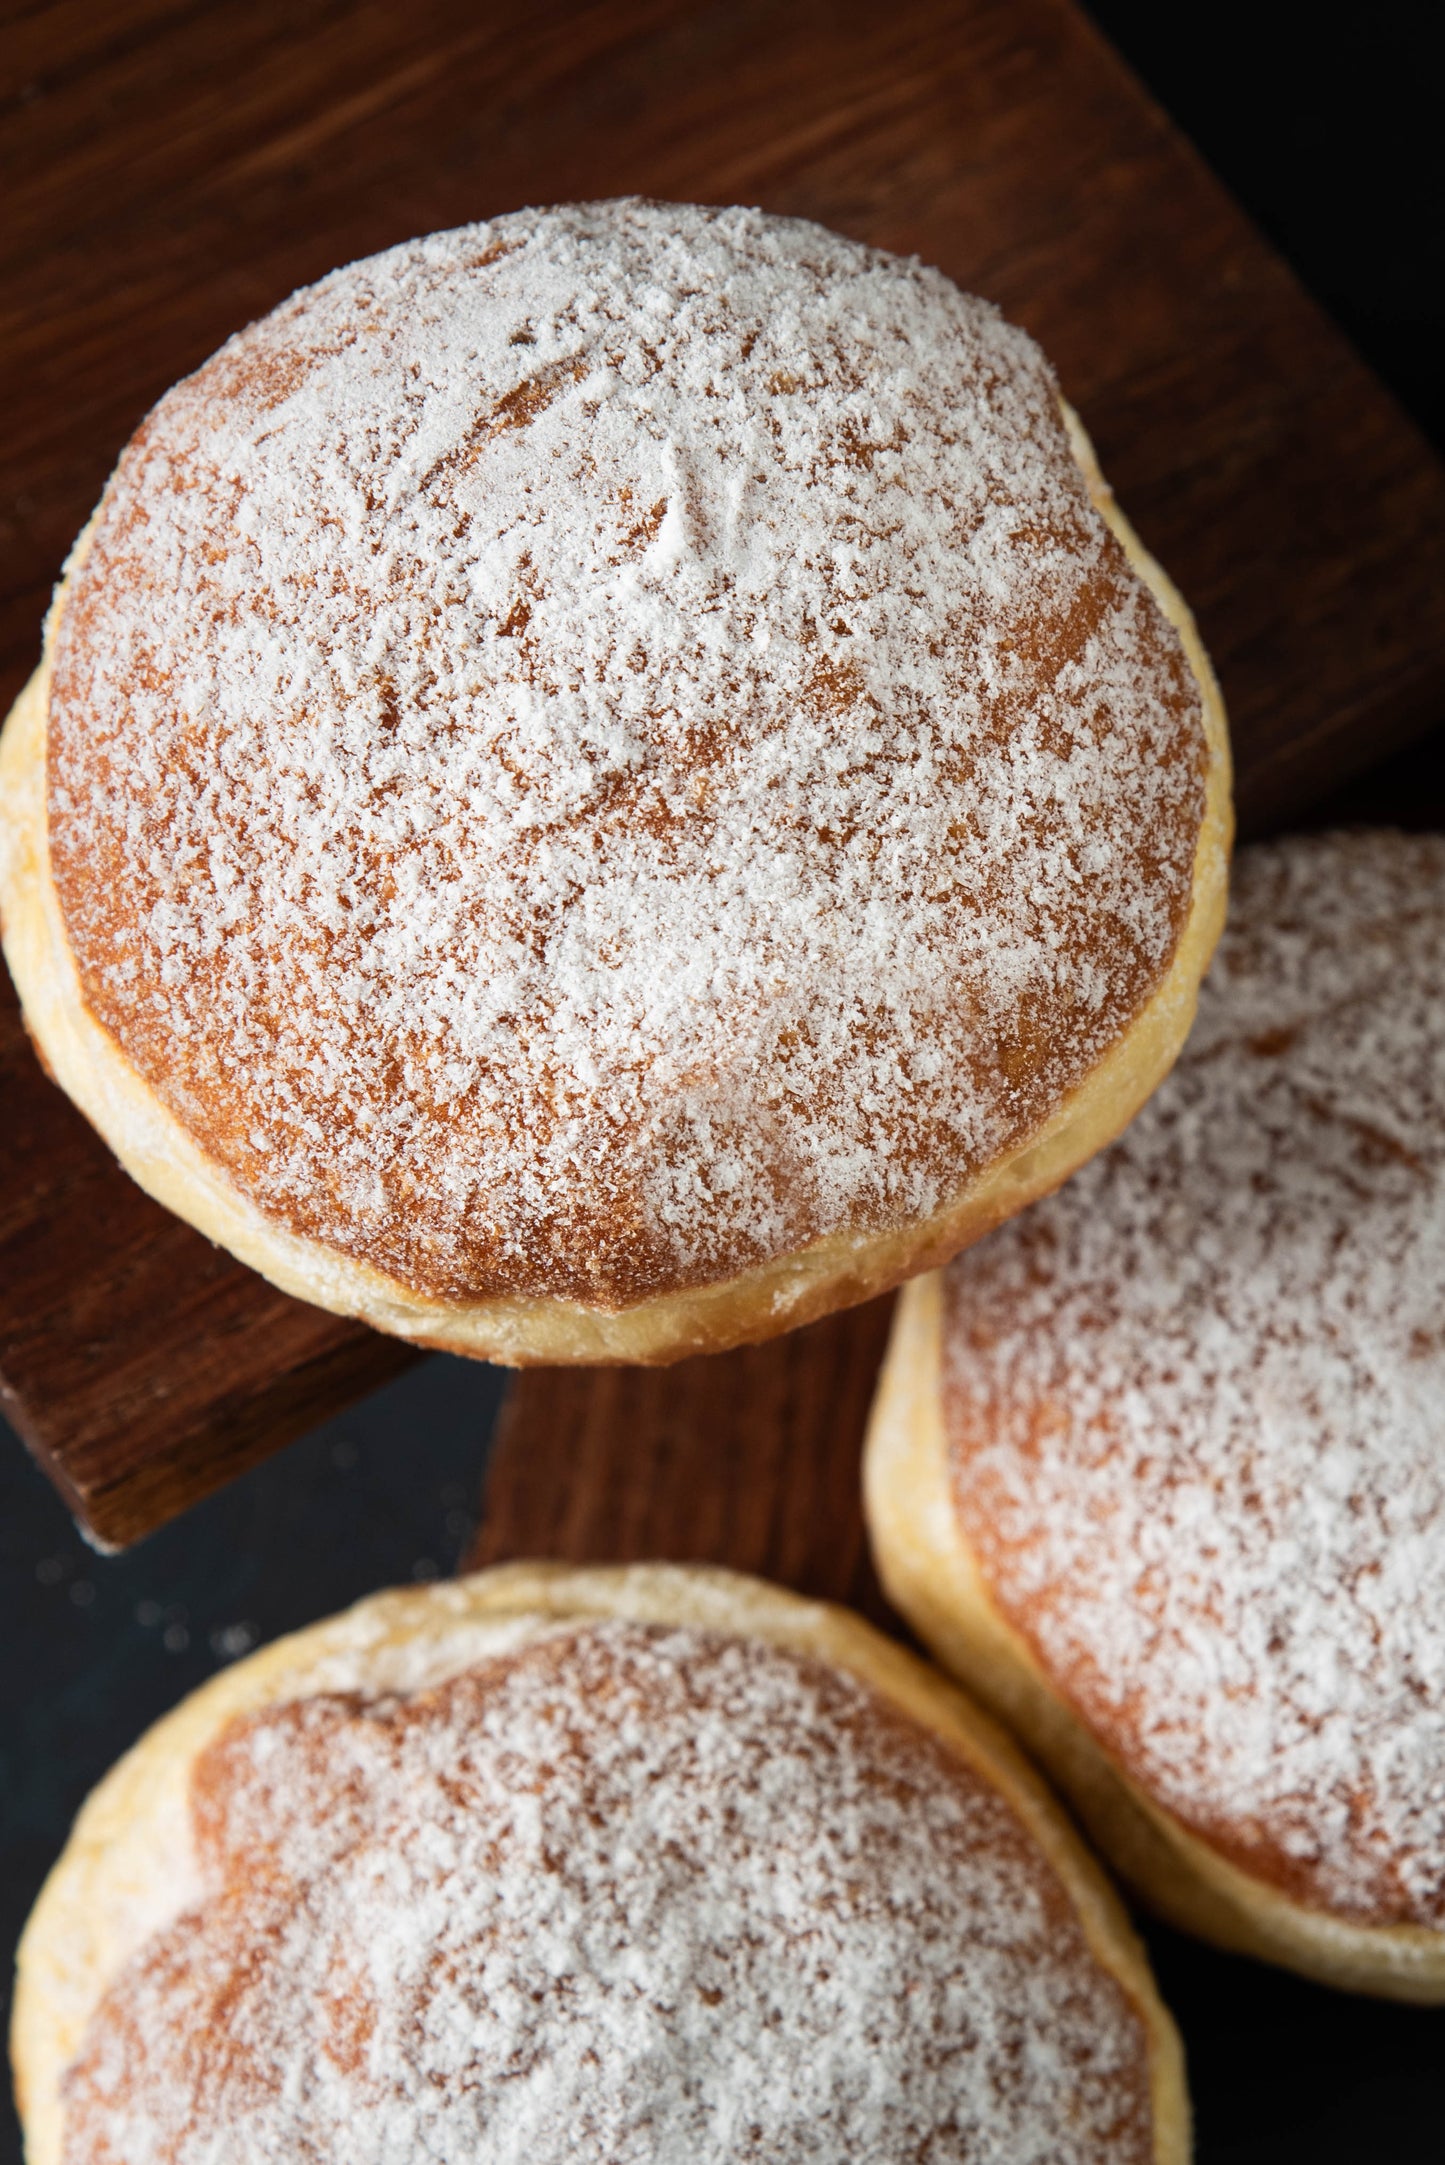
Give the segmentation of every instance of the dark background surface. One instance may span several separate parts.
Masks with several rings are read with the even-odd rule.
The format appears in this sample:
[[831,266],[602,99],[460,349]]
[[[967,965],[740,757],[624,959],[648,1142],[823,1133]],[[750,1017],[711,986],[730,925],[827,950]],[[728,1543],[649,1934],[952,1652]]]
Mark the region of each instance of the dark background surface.
[[[85,1791],[142,1727],[223,1661],[382,1584],[452,1570],[469,1540],[501,1380],[493,1371],[438,1357],[295,1446],[122,1559],[94,1556],[12,1437],[0,1434],[0,1629],[9,1654],[0,1683],[0,1937],[9,1945]],[[1445,227],[1431,10],[1377,5],[1329,31],[1284,35],[1299,10],[1175,4],[1174,8],[1098,5],[1091,12],[1436,443],[1445,448]],[[1200,2165],[1375,2157],[1438,2162],[1445,2144],[1445,2016],[1349,2000],[1190,1946],[1159,1930],[1149,1935],[1163,1989],[1184,2028],[1198,2116]],[[1334,816],[1439,818],[1442,741],[1438,734],[1327,809]],[[19,2155],[10,2119],[0,2125],[0,2161]]]

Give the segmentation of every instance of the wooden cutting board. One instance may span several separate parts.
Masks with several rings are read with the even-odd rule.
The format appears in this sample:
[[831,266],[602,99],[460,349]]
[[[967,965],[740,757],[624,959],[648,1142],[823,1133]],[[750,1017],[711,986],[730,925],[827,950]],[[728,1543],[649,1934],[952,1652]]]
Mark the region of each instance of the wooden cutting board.
[[[549,0],[514,14],[463,0],[416,0],[405,8],[279,0],[176,9],[160,0],[34,6],[7,29],[4,62],[18,94],[0,137],[0,343],[7,502],[0,537],[0,693],[13,696],[34,660],[49,587],[123,440],[152,400],[236,327],[335,264],[420,232],[534,201],[626,192],[764,204],[930,260],[997,301],[1043,339],[1137,525],[1195,604],[1232,708],[1246,826],[1284,822],[1318,794],[1445,715],[1445,472],[1086,19],[1065,0],[716,0]],[[405,1363],[408,1350],[287,1300],[163,1213],[130,1184],[30,1056],[7,981],[0,1007],[0,1366],[5,1408],[89,1531],[106,1543],[130,1541]],[[518,1387],[497,1461],[485,1553],[696,1554],[762,1567],[823,1592],[867,1591],[851,1486],[857,1435],[884,1323],[876,1307],[765,1349],[654,1376],[536,1375]]]

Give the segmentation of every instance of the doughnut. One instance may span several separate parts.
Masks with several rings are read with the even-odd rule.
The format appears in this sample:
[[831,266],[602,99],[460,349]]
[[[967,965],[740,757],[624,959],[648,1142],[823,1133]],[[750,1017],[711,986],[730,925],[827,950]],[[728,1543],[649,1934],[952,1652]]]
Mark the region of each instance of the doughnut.
[[1117,1133],[1177,1052],[1223,912],[1230,822],[1225,718],[1189,612],[1122,520],[1036,346],[939,274],[792,219],[625,200],[518,213],[421,240],[335,272],[241,333],[160,401],[126,449],[58,590],[39,671],[14,710],[0,754],[0,917],[30,1031],[54,1075],[146,1190],[287,1291],[421,1342],[507,1362],[661,1361],[771,1335],[938,1264]]
[[1120,1873],[1167,1919],[1208,1939],[1351,1990],[1422,2002],[1445,2002],[1445,1011],[1445,838],[1360,832],[1284,839],[1240,853],[1230,918],[1179,1066],[1120,1140],[1049,1199],[949,1266],[906,1289],[871,1419],[865,1467],[869,1524],[885,1586],[932,1650],[1026,1741]]
[[1117,1902],[1066,1820],[1008,1744],[944,1679],[853,1616],[726,1572],[661,1566],[581,1570],[535,1564],[376,1597],[222,1672],[151,1731],[93,1793],[31,1919],[20,1956],[14,2045],[29,2165],[262,2165],[445,2157],[453,2165],[617,2165],[665,2159],[1024,2165],[1187,2160],[1188,2111],[1178,2039]]

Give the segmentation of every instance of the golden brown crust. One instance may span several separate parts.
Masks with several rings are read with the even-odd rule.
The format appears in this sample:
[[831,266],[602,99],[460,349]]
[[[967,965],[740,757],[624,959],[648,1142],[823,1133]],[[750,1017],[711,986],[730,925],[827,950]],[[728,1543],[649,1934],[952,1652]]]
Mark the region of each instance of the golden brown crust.
[[[881,1289],[946,1255],[1058,1180],[1128,1118],[1174,1057],[1222,910],[1229,823],[1225,719],[1188,611],[1128,530],[1032,342],[936,274],[789,220],[629,202],[522,213],[351,265],[250,328],[165,398],[124,453],[53,609],[41,671],[8,726],[0,904],[27,1015],[58,1076],[146,1187],[287,1288],[409,1336],[504,1360],[661,1360],[768,1335]],[[802,374],[771,350],[785,317],[810,361]]]
[[868,1524],[881,1577],[890,1597],[945,1666],[1018,1733],[1074,1803],[1086,1828],[1123,1876],[1167,1919],[1221,1946],[1269,1960],[1343,1988],[1429,2004],[1445,2001],[1445,1935],[1414,1925],[1361,1925],[1310,1907],[1228,1860],[1159,1805],[1102,1746],[994,1603],[953,1501],[942,1400],[942,1288],[937,1274],[916,1280],[902,1295],[870,1422],[864,1470]]
[[942,1679],[850,1615],[728,1573],[662,1566],[580,1572],[557,1566],[514,1566],[442,1587],[380,1596],[225,1671],[163,1721],[109,1775],[89,1801],[31,1920],[21,1949],[13,2045],[30,2165],[57,2165],[63,2142],[62,2078],[109,1983],[140,1946],[194,1897],[187,1814],[191,1772],[215,1741],[264,1709],[327,1693],[431,1690],[488,1658],[507,1656],[566,1625],[604,1618],[683,1626],[759,1640],[847,1674],[958,1753],[1007,1804],[1045,1854],[1076,1913],[1093,1956],[1143,2015],[1149,2039],[1156,2158],[1181,2165],[1188,2155],[1187,2105],[1177,2039],[1117,1903],[1056,1807],[1009,1744]]

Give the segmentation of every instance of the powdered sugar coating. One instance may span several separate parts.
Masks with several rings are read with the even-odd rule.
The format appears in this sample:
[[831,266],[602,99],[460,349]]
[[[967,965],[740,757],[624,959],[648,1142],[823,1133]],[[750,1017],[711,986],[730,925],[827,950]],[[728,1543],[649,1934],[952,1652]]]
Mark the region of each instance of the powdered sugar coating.
[[1302,1900],[1358,1922],[1445,1925],[1445,907],[1445,840],[1364,834],[1287,841],[1241,854],[1231,916],[1180,1065],[1119,1141],[1064,1188],[948,1270],[945,1397],[956,1502],[996,1603],[1026,1635],[1051,1679],[1150,1795],[1231,1857]]
[[249,330],[161,402],[120,463],[62,621],[55,656],[48,771],[53,872],[88,1000],[156,1091],[264,1210],[428,1294],[543,1294],[611,1304],[724,1278],[837,1230],[883,1230],[929,1213],[1039,1123],[1121,1033],[1168,966],[1188,902],[1202,804],[1203,718],[1177,639],[1087,498],[1038,349],[935,272],[760,213],[626,202],[518,215],[425,240],[334,274]]
[[368,2165],[427,2157],[501,2165],[696,2165],[741,2159],[1047,2165],[1152,2157],[1147,2042],[1138,2009],[1091,1957],[1061,1887],[1002,1799],[917,1725],[815,1660],[704,1631],[610,1622],[554,1635],[411,1701],[303,1700],[232,1725],[197,1763],[193,1797],[209,1900],[151,1943],[109,1992],[67,2083],[65,2156],[88,2165],[254,2165],[285,2156]]

